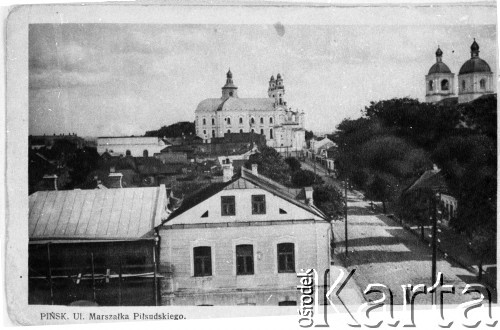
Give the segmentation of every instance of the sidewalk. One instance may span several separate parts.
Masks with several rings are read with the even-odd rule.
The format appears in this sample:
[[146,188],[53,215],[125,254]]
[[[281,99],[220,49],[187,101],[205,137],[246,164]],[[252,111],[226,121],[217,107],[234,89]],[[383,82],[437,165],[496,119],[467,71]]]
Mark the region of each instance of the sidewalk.
[[[480,273],[477,265],[477,258],[468,247],[468,243],[465,238],[451,229],[441,226],[438,232],[438,238],[439,240],[437,248],[440,253],[446,258],[477,275]],[[496,269],[497,267],[495,258],[490,258],[484,261],[483,270],[482,281],[489,286],[496,289]],[[395,216],[391,216],[394,220],[402,225],[402,227],[416,236],[421,240],[421,231],[419,226],[412,226]],[[424,226],[424,241],[430,245],[432,241],[432,226]],[[373,204],[381,211],[381,206],[377,203]]]

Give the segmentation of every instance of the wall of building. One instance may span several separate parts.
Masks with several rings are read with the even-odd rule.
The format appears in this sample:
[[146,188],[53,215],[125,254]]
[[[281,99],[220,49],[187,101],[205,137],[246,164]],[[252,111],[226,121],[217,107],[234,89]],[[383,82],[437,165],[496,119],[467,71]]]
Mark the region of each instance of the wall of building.
[[[488,93],[492,93],[494,89],[494,83],[492,78],[492,74],[486,73],[471,73],[469,74],[463,74],[458,76],[458,87],[459,93],[458,98],[458,102],[461,103],[469,102],[483,95]],[[480,82],[483,78],[485,81],[485,88],[481,88]],[[464,81],[465,83],[465,89],[464,86]]]
[[97,139],[97,152],[101,155],[106,152],[117,154],[126,155],[129,150],[132,157],[144,157],[144,151],[147,150],[149,157],[153,157],[154,153],[159,153],[166,146],[164,142],[156,137],[106,137]]
[[[319,271],[320,276],[329,266],[330,262],[329,250],[330,226],[326,221],[310,221],[302,223],[284,223],[262,226],[247,226],[204,228],[160,229],[161,244],[160,257],[161,269],[166,277],[162,281],[161,287],[162,305],[235,305],[240,304],[277,305],[282,301],[298,301],[299,292],[296,288],[299,283],[296,273],[303,269],[313,268]],[[197,246],[210,246],[212,255],[212,276],[194,277],[193,248]],[[237,244],[252,244],[254,256],[254,275],[236,275],[236,248]],[[285,242],[294,243],[295,253],[295,273],[278,273],[277,258],[277,244]],[[318,283],[323,283],[323,279],[321,275]]]

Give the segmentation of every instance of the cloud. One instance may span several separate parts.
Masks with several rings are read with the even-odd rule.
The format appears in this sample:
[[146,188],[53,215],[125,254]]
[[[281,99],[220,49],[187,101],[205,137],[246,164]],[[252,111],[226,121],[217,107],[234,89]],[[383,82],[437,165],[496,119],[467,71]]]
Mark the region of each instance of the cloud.
[[107,82],[111,79],[111,74],[104,72],[86,72],[66,71],[58,69],[53,69],[51,70],[39,70],[30,72],[29,87],[31,89],[40,89],[63,88],[71,88],[80,86],[95,85]]

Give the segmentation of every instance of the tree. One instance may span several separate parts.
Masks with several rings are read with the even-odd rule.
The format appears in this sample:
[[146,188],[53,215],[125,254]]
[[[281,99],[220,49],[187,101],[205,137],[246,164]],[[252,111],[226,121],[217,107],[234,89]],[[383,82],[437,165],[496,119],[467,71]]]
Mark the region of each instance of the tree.
[[296,172],[301,169],[301,164],[299,160],[296,159],[298,158],[292,157],[287,157],[289,158],[285,158],[285,161],[288,165],[292,173]]
[[313,196],[314,204],[321,210],[326,214],[333,219],[338,219],[343,215],[344,201],[343,197],[342,192],[335,187],[330,185],[319,185],[314,187]]
[[299,170],[295,172],[294,172],[291,179],[292,183],[295,187],[302,187],[311,186],[315,184],[319,184],[323,183],[323,179],[318,175],[311,171],[307,170]]
[[245,165],[246,168],[251,169],[251,164],[257,164],[259,173],[275,181],[284,185],[290,185],[290,168],[283,158],[275,149],[271,147],[264,146],[259,149],[259,152],[251,155]]
[[475,229],[472,233],[470,241],[469,246],[476,256],[478,261],[478,281],[482,280],[483,267],[483,262],[487,256],[496,250],[496,228],[490,228],[481,226]]
[[381,201],[383,206],[383,212],[386,213],[387,211],[386,206],[386,202],[392,200],[393,195],[393,191],[395,187],[395,179],[390,176],[377,174],[367,186],[366,193],[366,197],[372,200]]
[[194,122],[178,122],[168,126],[164,126],[158,130],[148,131],[146,132],[145,136],[154,136],[162,138],[163,137],[174,137],[191,136],[195,136],[195,126]]

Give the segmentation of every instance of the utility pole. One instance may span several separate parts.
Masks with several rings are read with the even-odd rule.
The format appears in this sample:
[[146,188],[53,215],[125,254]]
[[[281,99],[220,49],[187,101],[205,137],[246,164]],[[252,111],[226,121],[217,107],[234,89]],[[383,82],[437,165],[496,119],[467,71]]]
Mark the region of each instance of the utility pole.
[[345,224],[345,254],[346,260],[348,257],[348,232],[347,213],[347,194],[348,180],[346,177],[345,182],[345,204],[344,208]]
[[[431,283],[433,286],[437,279],[437,214],[438,194],[432,196],[433,203],[432,218],[432,276],[432,281]],[[432,304],[436,303],[437,299],[437,293],[435,289],[432,294]]]

